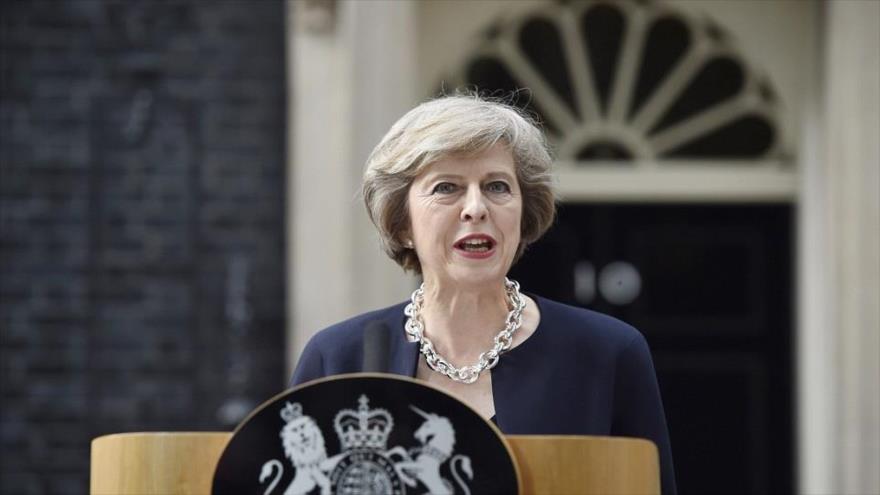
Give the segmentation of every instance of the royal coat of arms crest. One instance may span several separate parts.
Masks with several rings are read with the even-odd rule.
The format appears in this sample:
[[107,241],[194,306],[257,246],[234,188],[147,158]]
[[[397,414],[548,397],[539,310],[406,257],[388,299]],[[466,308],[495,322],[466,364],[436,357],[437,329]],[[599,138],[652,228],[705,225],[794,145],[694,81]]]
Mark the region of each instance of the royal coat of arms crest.
[[[469,484],[474,475],[470,457],[454,453],[456,439],[453,424],[447,417],[424,411],[410,404],[409,409],[424,420],[413,435],[417,445],[408,449],[402,446],[388,447],[388,439],[394,427],[394,417],[384,408],[371,409],[367,395],[360,395],[358,410],[342,409],[335,416],[333,424],[342,451],[329,457],[322,432],[315,420],[305,414],[301,404],[286,402],[279,412],[284,424],[279,433],[285,456],[294,472],[293,480],[282,493],[286,495],[307,494],[319,489],[321,494],[382,494],[425,493],[437,494],[470,493]],[[266,487],[265,495],[274,494],[284,474],[285,466],[278,458],[264,462],[257,480]],[[444,464],[454,480],[444,478],[440,473]]]

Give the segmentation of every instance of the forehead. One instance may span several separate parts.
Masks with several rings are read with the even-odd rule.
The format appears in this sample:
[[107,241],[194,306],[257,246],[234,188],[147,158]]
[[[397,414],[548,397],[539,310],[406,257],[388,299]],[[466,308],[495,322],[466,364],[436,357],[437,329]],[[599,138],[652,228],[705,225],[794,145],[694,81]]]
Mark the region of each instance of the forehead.
[[440,175],[476,175],[505,174],[515,177],[515,165],[512,153],[507,146],[499,143],[481,152],[469,154],[450,154],[430,164],[419,174],[419,178]]

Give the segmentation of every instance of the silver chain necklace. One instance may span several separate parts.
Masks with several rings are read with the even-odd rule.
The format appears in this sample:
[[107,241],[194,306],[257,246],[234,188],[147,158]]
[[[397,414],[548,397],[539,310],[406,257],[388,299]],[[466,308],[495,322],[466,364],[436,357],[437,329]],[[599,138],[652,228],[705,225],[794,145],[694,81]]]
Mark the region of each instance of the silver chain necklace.
[[497,364],[500,355],[511,347],[513,333],[520,328],[522,321],[522,314],[526,304],[525,299],[520,292],[518,282],[505,278],[505,289],[508,300],[508,304],[511,309],[506,318],[505,326],[494,338],[494,346],[486,352],[481,353],[476,364],[457,368],[435,351],[432,341],[424,335],[424,324],[421,314],[424,297],[424,283],[412,294],[410,303],[405,307],[404,312],[407,317],[405,328],[408,342],[419,342],[420,351],[424,356],[429,367],[434,371],[446,376],[454,381],[467,384],[473,384],[484,370],[491,369]]

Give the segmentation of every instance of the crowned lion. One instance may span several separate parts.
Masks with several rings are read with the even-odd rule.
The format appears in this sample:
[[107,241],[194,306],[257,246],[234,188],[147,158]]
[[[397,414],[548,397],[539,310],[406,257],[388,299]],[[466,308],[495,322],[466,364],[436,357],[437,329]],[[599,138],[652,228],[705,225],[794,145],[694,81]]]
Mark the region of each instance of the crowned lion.
[[[284,495],[303,495],[312,491],[316,486],[320,487],[322,495],[330,494],[331,488],[330,480],[322,469],[326,469],[327,456],[322,432],[313,418],[302,414],[302,406],[298,403],[291,404],[287,403],[280,414],[286,423],[280,434],[285,455],[290,461],[295,470],[294,479],[284,492]],[[260,479],[261,483],[265,481],[273,469],[278,470],[274,481],[267,491],[269,494],[280,479],[283,469],[277,459],[264,464]]]

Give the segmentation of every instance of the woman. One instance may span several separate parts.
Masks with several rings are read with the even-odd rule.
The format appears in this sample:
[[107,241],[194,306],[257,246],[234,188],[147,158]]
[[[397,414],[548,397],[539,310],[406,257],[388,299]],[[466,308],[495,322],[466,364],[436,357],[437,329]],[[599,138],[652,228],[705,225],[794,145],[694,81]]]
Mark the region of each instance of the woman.
[[511,266],[551,225],[556,211],[550,173],[551,161],[542,132],[514,107],[471,96],[447,96],[420,105],[397,121],[368,158],[362,191],[370,218],[378,229],[385,252],[404,268],[421,274],[424,282],[408,302],[352,318],[319,332],[305,348],[293,377],[293,385],[324,376],[361,370],[364,325],[377,319],[392,328],[389,371],[427,381],[462,399],[508,434],[564,434],[633,436],[654,440],[660,451],[662,492],[676,492],[666,424],[649,349],[640,332],[614,318],[520,292],[519,285],[505,278]]

